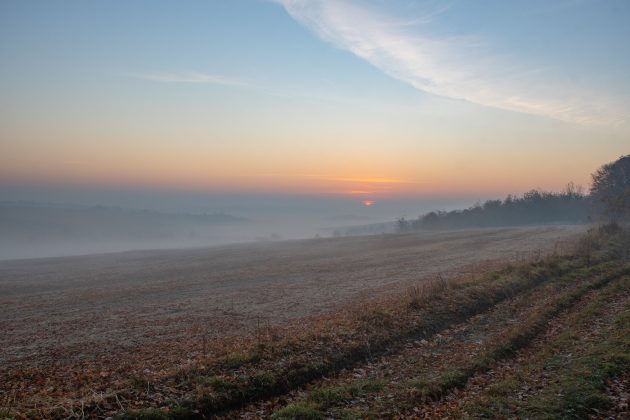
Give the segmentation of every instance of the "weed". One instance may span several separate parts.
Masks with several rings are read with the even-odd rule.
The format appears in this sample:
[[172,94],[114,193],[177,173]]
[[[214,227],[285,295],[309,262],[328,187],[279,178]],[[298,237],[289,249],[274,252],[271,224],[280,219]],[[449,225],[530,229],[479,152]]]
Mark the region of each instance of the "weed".
[[131,387],[139,391],[143,391],[147,393],[153,392],[155,389],[154,385],[146,378],[135,376],[133,376],[128,379]]
[[116,419],[121,420],[164,420],[168,418],[166,414],[160,410],[156,409],[146,409],[142,410],[136,411],[131,411],[120,416],[117,416]]
[[290,404],[274,413],[271,418],[274,419],[283,419],[306,420],[317,420],[323,418],[323,413],[317,409],[310,405],[302,403],[293,403],[295,404]]
[[270,373],[266,372],[262,372],[256,374],[252,377],[250,382],[255,388],[259,389],[263,389],[273,387],[277,382],[277,377]]
[[198,415],[192,407],[187,405],[181,404],[183,405],[177,405],[171,408],[168,414],[168,417],[173,420],[187,420],[191,419],[198,418]]
[[254,363],[258,361],[260,357],[257,353],[249,354],[235,352],[219,358],[216,360],[216,364],[221,367],[228,369],[237,369],[246,364],[250,363]]
[[0,408],[0,419],[2,420],[6,420],[15,418],[15,417],[11,415],[11,413],[10,409],[2,408]]
[[309,393],[308,400],[318,404],[323,409],[340,404],[340,403],[353,399],[359,392],[359,388],[355,385],[351,385],[347,386],[341,386],[321,388]]
[[237,387],[232,383],[225,379],[221,377],[217,376],[203,377],[197,377],[197,382],[201,387],[209,386],[214,390],[220,393],[228,393],[232,391]]
[[363,394],[381,391],[383,389],[384,385],[383,381],[377,379],[369,378],[357,383],[361,394]]
[[419,309],[426,305],[437,295],[445,293],[449,287],[449,282],[440,275],[438,275],[434,278],[429,280],[425,280],[409,288],[408,292],[409,306],[413,309]]

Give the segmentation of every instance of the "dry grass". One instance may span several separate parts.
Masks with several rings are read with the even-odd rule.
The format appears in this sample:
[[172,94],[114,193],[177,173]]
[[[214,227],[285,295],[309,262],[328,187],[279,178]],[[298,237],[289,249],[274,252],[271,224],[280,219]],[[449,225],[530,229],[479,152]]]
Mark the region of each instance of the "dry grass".
[[411,308],[418,309],[425,305],[439,294],[443,294],[447,292],[453,280],[449,281],[440,274],[436,276],[428,279],[418,284],[411,286],[408,291],[409,299],[409,305]]

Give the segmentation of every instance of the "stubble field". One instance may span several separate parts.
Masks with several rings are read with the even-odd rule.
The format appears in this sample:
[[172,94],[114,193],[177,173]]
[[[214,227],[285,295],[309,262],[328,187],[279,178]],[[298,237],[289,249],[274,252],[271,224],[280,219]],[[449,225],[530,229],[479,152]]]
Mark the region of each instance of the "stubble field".
[[480,230],[304,240],[165,251],[142,251],[74,257],[6,261],[0,262],[0,332],[3,345],[0,349],[0,393],[5,405],[44,406],[63,403],[63,398],[76,399],[88,392],[102,392],[134,374],[150,377],[199,362],[200,358],[219,351],[222,343],[250,336],[266,326],[283,326],[332,311],[346,305],[400,291],[425,278],[458,274],[495,261],[517,260],[541,252],[549,252],[583,232],[586,228],[574,226]]

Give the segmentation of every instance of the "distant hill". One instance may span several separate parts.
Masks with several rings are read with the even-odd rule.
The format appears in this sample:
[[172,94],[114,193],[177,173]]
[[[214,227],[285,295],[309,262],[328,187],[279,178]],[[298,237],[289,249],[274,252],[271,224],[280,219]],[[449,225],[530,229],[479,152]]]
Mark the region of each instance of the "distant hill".
[[5,258],[72,254],[77,253],[109,251],[127,249],[179,246],[195,246],[212,244],[224,241],[227,229],[239,225],[246,225],[249,220],[222,213],[200,214],[168,213],[153,211],[101,206],[80,206],[56,204],[23,202],[0,202],[0,259]]

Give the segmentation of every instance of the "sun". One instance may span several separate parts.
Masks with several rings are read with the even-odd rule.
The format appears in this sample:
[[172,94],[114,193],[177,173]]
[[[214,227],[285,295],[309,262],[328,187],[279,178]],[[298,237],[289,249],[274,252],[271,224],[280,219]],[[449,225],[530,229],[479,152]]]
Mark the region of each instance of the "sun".
[[373,206],[376,202],[374,200],[366,199],[367,200],[363,200],[362,203],[364,206],[369,207]]

